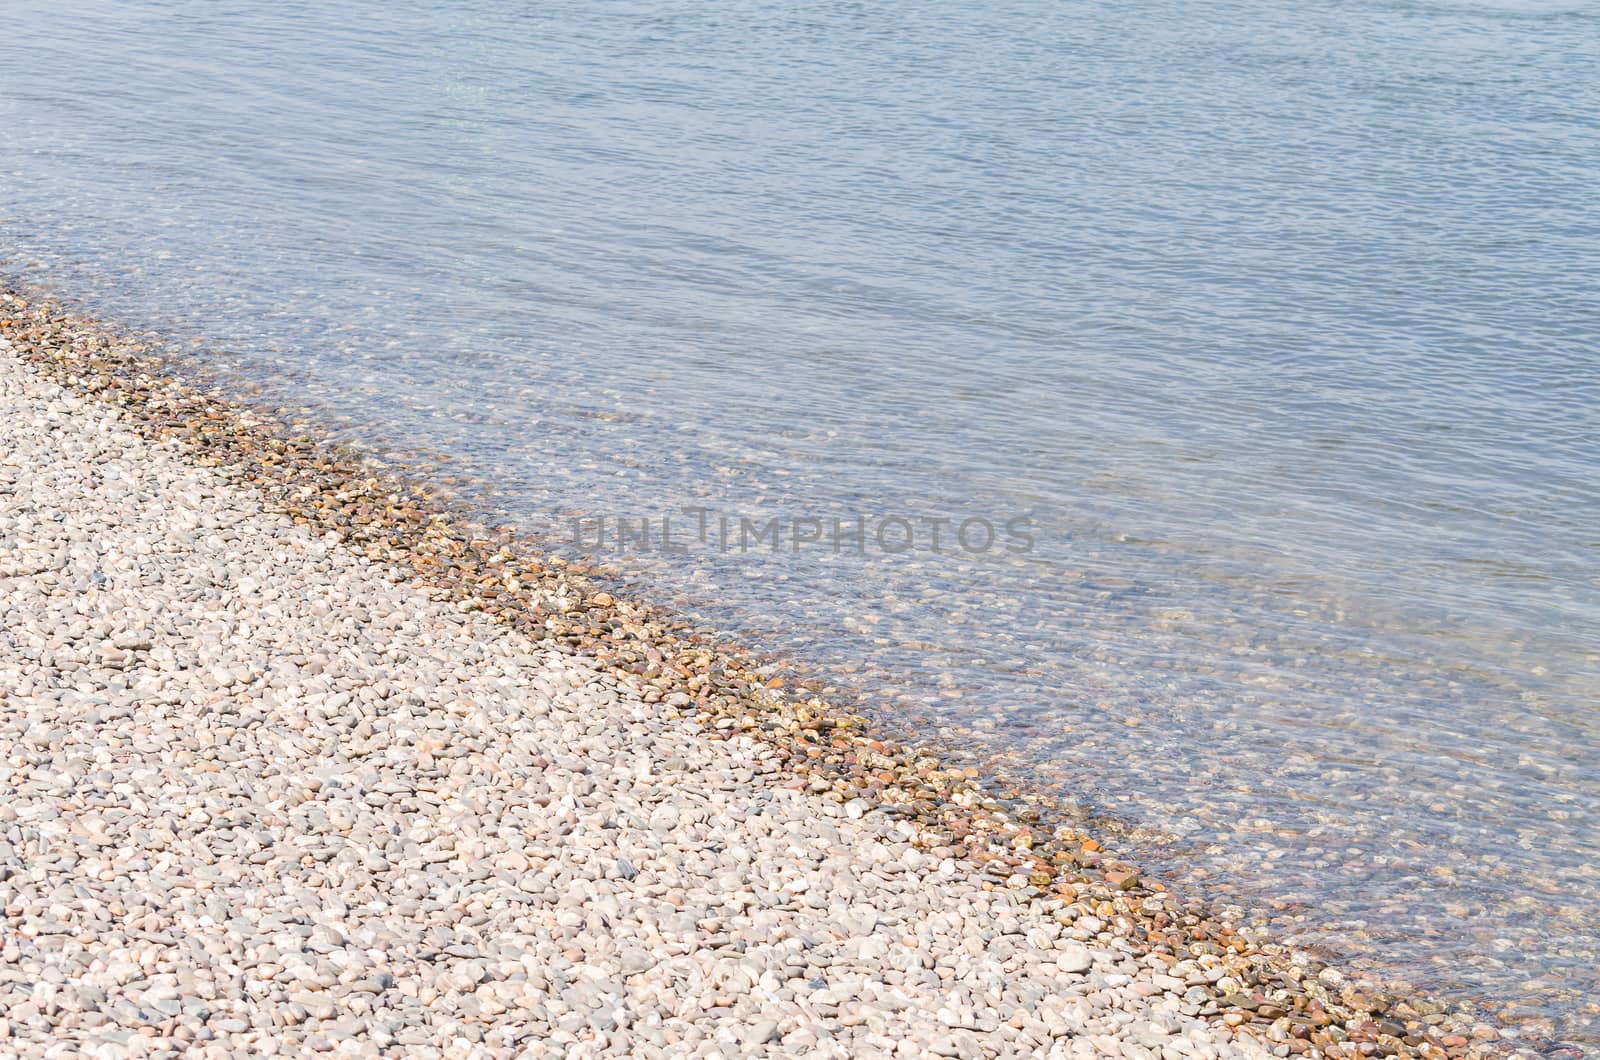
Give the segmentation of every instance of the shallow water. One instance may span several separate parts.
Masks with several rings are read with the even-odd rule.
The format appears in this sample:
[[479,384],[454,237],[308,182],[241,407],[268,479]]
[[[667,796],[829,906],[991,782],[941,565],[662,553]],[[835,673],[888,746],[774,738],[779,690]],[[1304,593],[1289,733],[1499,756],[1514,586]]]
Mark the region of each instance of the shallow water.
[[[1591,4],[1361,2],[1339,5],[928,3],[914,13],[850,4],[512,4],[80,3],[11,2],[0,67],[0,272],[122,321],[158,329],[355,439],[453,474],[558,551],[595,553],[665,598],[860,694],[889,725],[969,746],[1130,825],[1134,843],[1179,881],[1271,915],[1280,933],[1388,975],[1509,1004],[1531,1030],[1594,1044],[1600,949],[1600,214],[1600,14]],[[652,551],[617,547],[617,519],[649,520]],[[776,516],[782,540],[749,543]],[[660,552],[663,516],[680,551]]]

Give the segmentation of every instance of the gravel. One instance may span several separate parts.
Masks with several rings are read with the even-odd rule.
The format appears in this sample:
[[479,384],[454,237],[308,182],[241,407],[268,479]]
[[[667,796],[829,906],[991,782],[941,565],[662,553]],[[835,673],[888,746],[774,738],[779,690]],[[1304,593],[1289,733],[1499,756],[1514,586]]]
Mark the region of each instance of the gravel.
[[714,741],[594,667],[413,584],[264,508],[249,490],[121,427],[116,410],[38,378],[0,348],[0,897],[0,1053],[54,1056],[297,1054],[487,1055],[1264,1056],[1269,1049],[1201,1010],[1164,964],[1108,932],[1089,933],[1065,901],[999,887],[971,862],[920,857],[903,818],[794,791],[769,746],[741,735]]
[[671,1055],[1576,1056],[1580,1051],[1485,1021],[1479,1006],[1442,1003],[1285,945],[1144,874],[1050,802],[916,744],[896,742],[773,664],[505,531],[485,528],[427,483],[327,442],[280,410],[249,408],[188,384],[140,340],[0,289],[0,908],[0,1056],[345,1052],[411,1055]]

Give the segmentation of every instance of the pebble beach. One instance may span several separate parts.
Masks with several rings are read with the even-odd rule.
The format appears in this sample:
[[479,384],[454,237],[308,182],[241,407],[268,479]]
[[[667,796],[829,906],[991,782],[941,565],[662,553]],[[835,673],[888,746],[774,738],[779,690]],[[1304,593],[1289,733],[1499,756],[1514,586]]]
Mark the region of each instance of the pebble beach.
[[644,603],[620,599],[509,535],[484,529],[309,433],[187,386],[141,344],[12,293],[0,296],[0,1019],[0,1055],[805,1056],[1441,1057],[1562,1055],[1461,1009],[1372,983],[1233,927],[1052,818],[1048,803],[995,789],[972,769],[945,768],[936,752],[898,744]]

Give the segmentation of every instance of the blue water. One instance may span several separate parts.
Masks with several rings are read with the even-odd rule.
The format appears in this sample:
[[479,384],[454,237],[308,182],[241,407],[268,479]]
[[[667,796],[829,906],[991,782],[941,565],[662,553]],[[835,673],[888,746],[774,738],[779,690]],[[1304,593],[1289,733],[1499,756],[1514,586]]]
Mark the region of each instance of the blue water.
[[[887,726],[962,746],[1129,828],[1125,839],[1178,883],[1269,919],[1278,935],[1448,994],[1487,999],[1530,1032],[1595,1043],[1600,925],[1600,7],[1577,3],[1036,3],[817,4],[132,2],[9,0],[0,47],[0,274],[194,351],[205,364],[369,447],[445,477],[565,553],[599,557],[626,579],[859,697]],[[739,521],[777,518],[782,547],[737,548]],[[615,519],[651,520],[656,550],[616,547]],[[862,518],[867,545],[805,539]],[[573,540],[573,518],[613,527],[604,545]],[[661,519],[672,518],[681,553],[659,551]]]

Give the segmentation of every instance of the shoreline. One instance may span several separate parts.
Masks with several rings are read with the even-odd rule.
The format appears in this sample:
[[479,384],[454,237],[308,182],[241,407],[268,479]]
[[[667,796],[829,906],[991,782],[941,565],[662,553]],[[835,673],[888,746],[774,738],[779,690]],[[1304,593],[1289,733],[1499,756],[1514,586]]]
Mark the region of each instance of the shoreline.
[[799,690],[771,686],[760,664],[642,603],[618,598],[575,569],[549,563],[526,540],[471,525],[419,487],[375,472],[356,452],[328,448],[309,435],[288,433],[249,409],[208,396],[169,377],[157,356],[93,324],[0,290],[0,336],[35,375],[118,410],[117,428],[184,453],[186,460],[259,499],[263,511],[388,572],[393,580],[595,669],[667,724],[694,725],[707,740],[757,748],[773,765],[770,788],[791,791],[831,820],[895,822],[924,859],[952,866],[1028,909],[1060,903],[1046,914],[1100,927],[1083,941],[1116,943],[1173,971],[1151,996],[1181,998],[1173,1012],[1216,1029],[1224,1041],[1300,1055],[1488,1056],[1530,1052],[1468,1009],[1450,1009],[1409,993],[1397,997],[1299,953],[1245,938],[1199,902],[1177,899],[1131,864],[1109,857],[1094,838],[1056,825],[1048,802],[1028,795],[1002,799],[976,770],[945,768],[934,754],[877,739],[865,722]]

